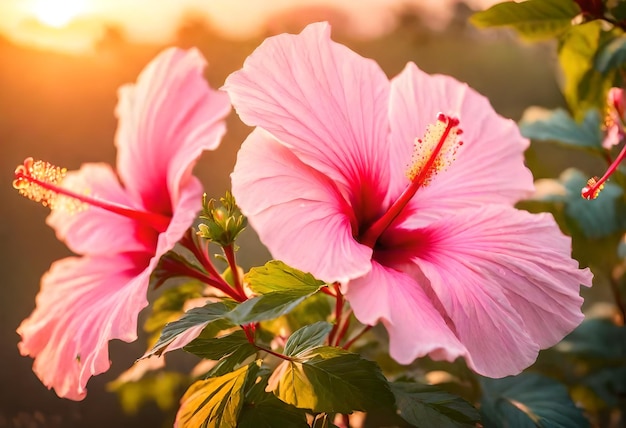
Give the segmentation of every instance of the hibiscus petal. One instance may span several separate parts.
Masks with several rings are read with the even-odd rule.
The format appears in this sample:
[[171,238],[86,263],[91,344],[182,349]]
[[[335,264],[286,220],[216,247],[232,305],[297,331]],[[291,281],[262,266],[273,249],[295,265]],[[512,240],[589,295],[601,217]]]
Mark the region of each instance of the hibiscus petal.
[[390,355],[397,361],[403,364],[409,364],[416,358],[431,354],[432,358],[454,361],[457,357],[466,353],[465,347],[458,340],[418,283],[412,278],[404,273],[384,266],[374,261],[371,272],[363,277],[350,281],[345,289],[347,298],[358,320],[365,324],[374,325],[380,320],[385,326],[389,334],[390,344]]
[[[171,48],[161,53],[141,73],[136,84],[121,87],[116,112],[119,122],[116,137],[118,152],[117,166],[121,179],[134,200],[142,201],[148,211],[169,214],[179,195],[179,185],[187,180],[195,162],[203,150],[211,150],[217,147],[225,131],[224,117],[231,111],[227,95],[210,89],[202,74],[207,63],[197,49],[187,51]],[[163,191],[167,187],[169,195]]]
[[426,74],[410,62],[399,75],[392,79],[390,101],[391,153],[394,193],[399,194],[409,181],[404,177],[405,167],[410,161],[415,138],[423,137],[428,124],[435,122],[438,112],[458,117],[463,133],[460,137],[464,144],[458,150],[454,160],[448,168],[437,175],[429,185],[419,190],[404,214],[419,211],[421,221],[426,222],[463,207],[500,203],[513,204],[533,191],[532,173],[524,166],[523,153],[530,143],[521,136],[515,123],[498,115],[485,97],[449,76]]
[[[552,346],[579,325],[583,318],[580,308],[583,300],[579,294],[580,285],[591,285],[592,275],[588,269],[580,270],[576,261],[570,258],[571,239],[563,235],[550,214],[533,214],[503,206],[490,205],[476,209],[462,210],[455,216],[432,224],[417,233],[422,235],[421,248],[416,249],[415,261],[428,279],[443,308],[454,324],[458,338],[468,349],[468,362],[478,373],[492,377],[501,377],[518,373],[535,361],[539,349]],[[408,237],[409,232],[397,230],[394,234],[398,240],[416,239]]]
[[[71,250],[78,254],[108,254],[118,252],[151,251],[155,244],[156,234],[152,229],[145,227],[133,220],[97,207],[89,206],[81,210],[74,210],[60,207],[52,211],[45,221],[55,230],[59,240],[64,241]],[[82,166],[80,170],[68,173],[63,182],[63,187],[80,194],[86,194],[91,197],[133,208],[133,202],[120,184],[115,174],[109,165],[89,163]]]
[[146,292],[150,270],[141,268],[149,263],[144,256],[128,253],[110,257],[102,256],[64,259],[55,263],[42,279],[42,287],[37,299],[37,307],[28,319],[24,320],[17,331],[23,339],[18,345],[22,355],[29,355],[35,358],[33,370],[46,386],[54,389],[59,396],[77,400],[83,399],[86,393],[86,385],[90,377],[106,371],[110,366],[108,354],[108,342],[114,338],[129,342],[137,339],[137,316],[141,309],[147,305]]
[[251,224],[274,257],[328,282],[342,281],[361,276],[370,270],[371,249],[356,242],[352,236],[351,211],[332,180],[302,162],[290,151],[257,127],[247,138],[239,152],[235,169],[231,176],[233,193],[244,214],[248,216]]
[[384,73],[374,61],[362,57],[330,39],[330,26],[326,23],[309,24],[299,35],[282,34],[268,39],[247,58],[242,69],[228,76],[224,87],[242,120],[250,126],[258,126],[268,131],[305,163],[336,181],[348,195],[351,204],[367,216],[374,215],[387,192],[388,174],[388,151],[386,145],[388,130],[387,110],[389,83]]

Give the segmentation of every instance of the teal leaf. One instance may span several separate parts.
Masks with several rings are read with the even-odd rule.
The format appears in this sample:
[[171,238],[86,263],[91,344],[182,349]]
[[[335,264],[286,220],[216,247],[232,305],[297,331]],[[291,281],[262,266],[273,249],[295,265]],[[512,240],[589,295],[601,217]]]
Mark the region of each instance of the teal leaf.
[[287,341],[285,346],[284,353],[288,356],[296,356],[301,353],[322,345],[325,341],[332,328],[332,324],[324,321],[320,321],[308,326],[303,327],[292,334]]
[[553,380],[534,373],[526,373],[517,376],[498,379],[483,378],[481,382],[483,389],[483,395],[481,403],[481,412],[485,428],[513,427],[528,428],[538,427],[545,428],[570,427],[578,427],[582,428],[590,426],[581,409],[577,408],[571,399],[565,386]]
[[[602,122],[602,118],[598,110],[593,109],[586,112],[581,123],[579,123],[572,118],[568,112],[562,109],[557,109],[553,111],[541,110],[537,108],[533,108],[527,111],[519,124],[522,135],[530,139],[540,141],[552,141],[559,142],[565,145],[577,148],[586,148],[598,150],[602,150],[603,133],[601,128]],[[528,119],[532,116],[540,116],[541,118],[533,120]]]
[[589,358],[598,358],[618,360],[623,360],[626,364],[626,327],[616,325],[608,319],[596,318],[586,320],[572,332],[561,341],[555,348],[557,351],[570,354],[574,354]]
[[145,354],[143,358],[149,357],[153,355],[161,355],[171,343],[179,336],[191,328],[197,327],[202,325],[207,326],[212,323],[217,323],[220,329],[234,326],[224,318],[233,306],[224,302],[217,303],[211,303],[199,308],[194,308],[186,312],[180,319],[166,324],[156,344]]
[[621,36],[613,39],[605,46],[602,49],[598,55],[595,62],[595,68],[602,73],[606,73],[611,70],[624,66],[626,62],[626,35]]
[[376,364],[339,348],[320,347],[305,356],[282,363],[272,376],[268,388],[281,400],[296,407],[316,412],[335,413],[351,413],[356,410],[364,411],[384,406],[391,406],[394,400],[386,380]]
[[176,426],[185,427],[196,427],[205,428],[212,427],[237,428],[239,414],[243,405],[245,386],[249,379],[253,378],[259,367],[257,363],[252,363],[235,371],[221,376],[195,382],[183,395],[180,408],[176,416]]
[[441,390],[433,386],[408,382],[392,382],[389,386],[395,397],[396,407],[400,416],[414,427],[423,428],[435,427],[450,428],[475,427],[477,422],[480,422],[480,414],[472,405],[461,398]]
[[310,273],[306,273],[290,267],[281,261],[273,260],[260,267],[253,267],[245,276],[246,282],[251,290],[258,294],[266,294],[274,292],[290,290],[300,288],[319,289],[325,282],[315,279]]
[[580,13],[580,9],[573,0],[530,0],[519,3],[513,2],[501,2],[484,11],[476,13],[469,19],[478,28],[493,27],[510,27],[516,30],[522,38],[533,41],[556,37],[560,35],[571,26],[572,19]]
[[578,170],[571,167],[562,173],[558,180],[550,179],[540,179],[535,183],[537,190],[534,200],[562,203],[567,217],[573,220],[586,238],[601,238],[612,234],[624,228],[623,204],[621,200],[622,190],[618,185],[608,182],[595,200],[587,200],[581,197],[581,189],[587,185],[588,177]]

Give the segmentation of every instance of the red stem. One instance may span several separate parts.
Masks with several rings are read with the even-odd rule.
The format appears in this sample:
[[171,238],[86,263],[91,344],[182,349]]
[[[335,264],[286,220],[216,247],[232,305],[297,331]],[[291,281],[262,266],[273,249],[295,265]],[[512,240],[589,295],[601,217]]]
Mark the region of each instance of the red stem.
[[340,291],[339,286],[336,282],[334,285],[336,294],[335,315],[335,322],[330,332],[328,337],[329,345],[333,346],[332,345],[335,341],[335,336],[337,332],[339,325],[341,322],[344,302],[344,298]]
[[247,298],[241,279],[240,279],[238,267],[236,263],[236,258],[234,250],[232,244],[223,247],[224,253],[226,257],[230,267],[233,280],[234,286],[240,296]]
[[364,327],[364,329],[356,335],[345,344],[344,343],[343,349],[348,349],[364,334],[372,328],[371,324]]

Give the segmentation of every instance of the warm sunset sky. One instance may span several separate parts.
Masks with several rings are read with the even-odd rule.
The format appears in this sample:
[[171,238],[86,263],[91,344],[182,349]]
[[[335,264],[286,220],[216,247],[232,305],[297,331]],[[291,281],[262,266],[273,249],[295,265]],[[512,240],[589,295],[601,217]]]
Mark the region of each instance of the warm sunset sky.
[[[246,37],[259,30],[267,17],[278,11],[296,6],[309,5],[331,5],[348,12],[355,35],[366,36],[380,35],[393,25],[393,11],[407,4],[416,4],[437,14],[440,18],[429,21],[444,24],[450,5],[456,0],[239,0],[0,0],[0,32],[17,42],[73,51],[87,50],[93,40],[98,38],[104,21],[121,25],[131,40],[146,42],[166,42],[175,30],[180,18],[190,11],[206,15],[215,28],[232,37]],[[474,8],[484,8],[496,0],[467,0]]]

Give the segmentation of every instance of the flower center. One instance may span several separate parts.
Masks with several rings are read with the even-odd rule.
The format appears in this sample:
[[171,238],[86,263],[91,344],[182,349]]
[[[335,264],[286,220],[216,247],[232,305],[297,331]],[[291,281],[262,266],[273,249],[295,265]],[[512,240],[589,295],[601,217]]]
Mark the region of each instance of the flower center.
[[462,132],[459,126],[459,119],[439,113],[435,122],[427,126],[425,134],[423,138],[415,140],[412,161],[407,170],[406,175],[410,183],[398,198],[381,217],[372,224],[360,237],[359,241],[363,244],[373,248],[377,240],[393,221],[402,211],[415,194],[419,188],[429,185],[437,174],[447,169],[455,159],[458,148],[464,144],[458,139]]
[[171,218],[160,214],[141,211],[112,202],[92,197],[86,194],[80,194],[60,186],[68,170],[43,161],[35,161],[30,157],[15,169],[15,178],[13,182],[13,187],[18,190],[20,194],[51,209],[63,209],[71,213],[78,212],[86,209],[90,206],[95,206],[140,222],[154,229],[160,233],[166,231]]

